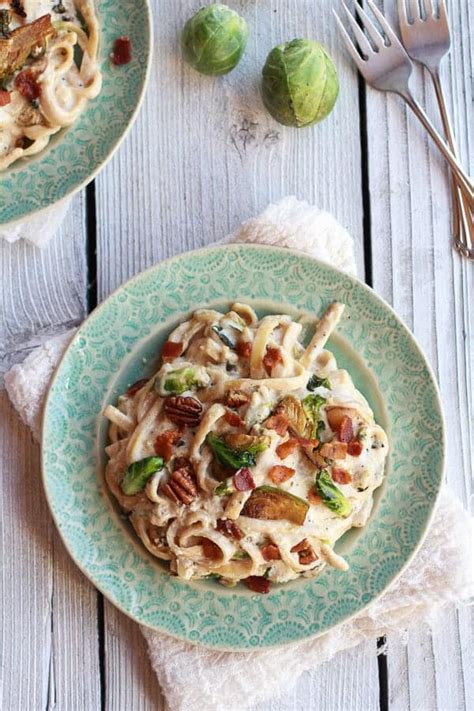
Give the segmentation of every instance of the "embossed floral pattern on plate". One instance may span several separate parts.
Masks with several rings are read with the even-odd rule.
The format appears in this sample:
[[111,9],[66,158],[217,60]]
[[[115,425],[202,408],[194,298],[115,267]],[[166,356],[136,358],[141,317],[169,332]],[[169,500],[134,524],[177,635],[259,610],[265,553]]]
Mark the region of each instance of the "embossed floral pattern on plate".
[[[193,642],[224,649],[244,649],[272,647],[319,634],[355,614],[382,592],[411,558],[427,529],[443,474],[444,450],[444,427],[437,388],[430,370],[413,337],[389,307],[364,284],[313,259],[291,251],[252,245],[234,245],[201,250],[165,261],[130,280],[107,299],[79,329],[58,368],[46,403],[43,433],[43,474],[47,497],[58,528],[74,560],[97,587],[122,610],[141,623]],[[351,568],[347,573],[328,569],[320,577],[273,587],[269,595],[257,595],[241,586],[227,590],[214,581],[186,582],[173,577],[145,551],[111,501],[102,484],[106,427],[100,411],[127,385],[152,370],[152,359],[171,327],[196,307],[214,304],[223,306],[236,299],[250,301],[259,310],[319,314],[331,300],[341,300],[348,306],[331,346],[343,367],[349,367],[388,432],[391,446],[387,475],[367,527],[347,535],[340,544]]]
[[[123,139],[137,112],[143,96],[151,58],[151,12],[147,0],[100,0],[96,5],[101,30],[99,56],[100,66],[103,76],[103,85],[100,95],[90,102],[73,125],[53,136],[48,146],[36,156],[18,161],[0,175],[0,224],[16,221],[26,217],[70,195],[89,182],[110,157]],[[124,35],[129,36],[132,43],[132,61],[127,65],[116,67],[109,60],[115,38]]]

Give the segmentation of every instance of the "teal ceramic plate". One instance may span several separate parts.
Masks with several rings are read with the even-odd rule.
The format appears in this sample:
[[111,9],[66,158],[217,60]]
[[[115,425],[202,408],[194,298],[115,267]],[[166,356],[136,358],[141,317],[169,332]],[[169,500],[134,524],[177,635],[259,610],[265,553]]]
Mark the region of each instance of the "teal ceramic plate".
[[[48,146],[36,156],[18,161],[0,175],[0,224],[18,221],[74,193],[88,183],[113,155],[131,126],[141,104],[148,76],[151,58],[152,36],[151,12],[147,0],[95,0],[101,32],[99,58],[103,79],[102,90],[96,99],[90,101],[75,123],[70,127],[53,136]],[[110,55],[115,39],[123,35],[128,36],[132,43],[132,60],[129,64],[117,67],[110,62]]]
[[[413,337],[390,308],[363,283],[309,257],[287,250],[258,246],[235,245],[201,250],[168,260],[131,279],[95,310],[75,335],[56,372],[46,403],[43,432],[43,474],[48,501],[63,540],[79,567],[112,602],[137,621],[180,638],[212,647],[236,650],[271,647],[318,635],[360,611],[380,594],[402,570],[420,544],[430,519],[443,474],[444,432],[439,396],[433,375]],[[335,549],[342,551],[351,566],[347,574],[333,569],[324,571],[319,578],[274,586],[269,595],[256,595],[240,585],[229,590],[213,580],[186,582],[169,575],[165,567],[147,553],[107,494],[103,481],[107,424],[100,412],[131,383],[152,371],[157,355],[170,329],[197,307],[213,306],[226,308],[234,299],[249,301],[259,313],[284,311],[293,314],[320,314],[335,298],[348,305],[335,337],[329,343],[340,364],[350,371],[388,433],[391,448],[384,486],[377,492],[374,510],[366,528],[348,533]]]

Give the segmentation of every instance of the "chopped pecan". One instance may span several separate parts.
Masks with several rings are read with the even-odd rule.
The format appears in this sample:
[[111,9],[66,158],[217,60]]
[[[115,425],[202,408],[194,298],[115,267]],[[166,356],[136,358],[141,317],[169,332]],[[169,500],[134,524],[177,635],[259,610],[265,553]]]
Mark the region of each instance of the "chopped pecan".
[[320,453],[322,457],[333,460],[342,459],[346,457],[348,447],[346,443],[342,442],[334,441],[335,442],[326,443],[321,446]]
[[200,421],[202,413],[202,404],[196,398],[188,396],[170,396],[165,400],[164,409],[167,417],[175,424],[193,427],[197,426]]
[[249,402],[250,398],[245,392],[238,390],[229,389],[225,396],[224,402],[228,407],[237,408]]
[[289,422],[286,416],[282,414],[275,414],[268,419],[264,424],[267,429],[275,430],[278,435],[283,436],[288,432]]
[[177,503],[188,505],[197,497],[197,488],[192,469],[188,466],[176,470],[171,473],[170,480],[160,488],[160,492],[168,496]]
[[163,361],[172,360],[177,357],[181,355],[183,351],[183,344],[180,342],[166,341],[162,349],[161,354]]
[[234,485],[237,491],[249,491],[255,489],[256,485],[251,472],[249,468],[245,467],[241,467],[235,474],[233,478]]
[[174,458],[172,467],[173,471],[185,467],[190,467],[192,470],[192,465],[188,457],[182,456],[181,456]]
[[236,345],[235,349],[238,355],[243,358],[249,358],[252,350],[252,343],[247,341],[239,341]]
[[231,411],[232,410],[226,410],[224,417],[227,423],[234,427],[241,427],[245,424],[241,417],[236,413]]
[[297,438],[290,438],[276,447],[276,453],[280,459],[284,459],[295,451],[299,445]]
[[361,441],[357,439],[353,439],[348,443],[348,447],[347,451],[349,455],[357,457],[358,455],[359,457],[363,450],[363,445]]
[[269,593],[271,585],[270,581],[266,578],[262,576],[250,576],[242,580],[251,591],[263,594]]
[[281,557],[278,546],[272,543],[265,544],[260,550],[263,558],[267,561],[273,560],[277,560],[281,559]]
[[140,379],[134,383],[127,389],[126,393],[128,396],[132,396],[136,394],[148,381],[147,379]]
[[333,467],[331,473],[332,478],[336,483],[343,484],[349,484],[352,480],[351,474],[346,470],[342,468]]
[[9,92],[5,90],[0,89],[0,107],[4,106],[10,103],[11,101],[11,96]]
[[273,483],[278,484],[282,483],[288,480],[295,475],[295,469],[282,465],[276,465],[271,468],[268,474],[269,477]]
[[167,430],[157,435],[154,446],[156,454],[162,457],[167,461],[173,456],[174,446],[180,440],[183,435],[183,430]]
[[233,521],[229,519],[218,519],[217,522],[216,527],[218,531],[229,537],[238,540],[242,540],[243,534],[238,525]]
[[275,347],[267,346],[266,352],[263,358],[263,364],[267,375],[271,376],[272,371],[275,366],[279,363],[283,363],[283,360],[280,349]]

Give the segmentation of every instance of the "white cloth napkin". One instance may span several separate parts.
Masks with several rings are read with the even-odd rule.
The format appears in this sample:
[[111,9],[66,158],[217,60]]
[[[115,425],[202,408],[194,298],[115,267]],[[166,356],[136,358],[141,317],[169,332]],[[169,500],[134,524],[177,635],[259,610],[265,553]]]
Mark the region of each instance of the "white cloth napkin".
[[[406,570],[381,597],[356,617],[313,640],[296,643],[284,648],[261,652],[237,653],[217,652],[183,642],[143,627],[142,631],[147,640],[151,662],[170,707],[175,711],[186,711],[190,709],[240,711],[250,704],[261,702],[279,694],[295,682],[301,674],[331,659],[340,651],[352,648],[361,642],[388,634],[403,634],[407,628],[415,623],[430,623],[434,613],[447,603],[458,603],[474,595],[474,574],[471,556],[473,537],[472,519],[449,491],[445,488],[441,494],[435,517],[424,543]],[[356,271],[352,239],[332,216],[294,198],[286,198],[277,204],[269,206],[261,215],[246,222],[223,242],[259,242],[298,249],[326,261],[339,268],[352,273]],[[14,366],[5,378],[8,393],[20,416],[38,439],[43,402],[52,373],[73,332],[53,339],[29,355],[23,364]]]
[[72,198],[67,198],[63,200],[23,221],[5,225],[0,225],[0,237],[11,243],[20,239],[24,239],[36,246],[41,248],[45,247],[56,233],[62,222],[70,205]]

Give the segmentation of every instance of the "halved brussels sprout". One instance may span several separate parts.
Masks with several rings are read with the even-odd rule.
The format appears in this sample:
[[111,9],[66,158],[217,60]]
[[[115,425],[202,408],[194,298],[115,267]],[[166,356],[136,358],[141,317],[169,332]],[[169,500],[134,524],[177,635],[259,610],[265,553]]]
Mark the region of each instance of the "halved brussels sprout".
[[276,487],[266,486],[261,486],[254,490],[242,509],[242,515],[252,518],[268,520],[286,520],[297,525],[301,525],[304,523],[309,506],[308,502],[283,490]]

